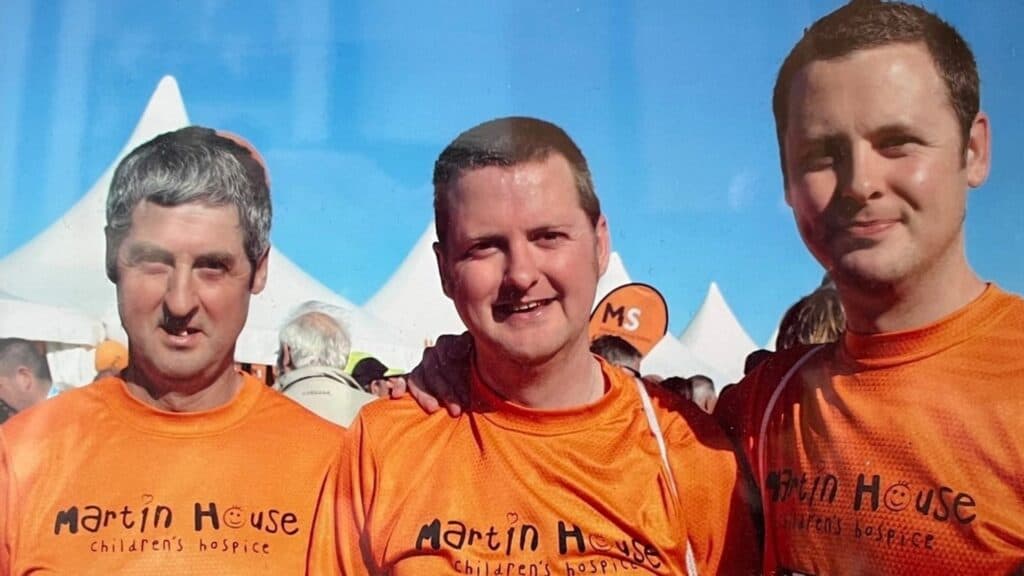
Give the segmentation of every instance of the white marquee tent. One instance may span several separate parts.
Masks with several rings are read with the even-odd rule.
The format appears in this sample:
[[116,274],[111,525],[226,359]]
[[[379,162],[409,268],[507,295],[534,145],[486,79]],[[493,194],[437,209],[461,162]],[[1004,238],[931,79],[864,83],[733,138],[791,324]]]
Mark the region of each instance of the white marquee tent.
[[744,329],[726,302],[716,283],[711,282],[705,299],[679,338],[680,342],[696,356],[720,370],[729,382],[737,382],[742,378],[745,357],[758,347]]
[[[84,197],[48,228],[22,247],[0,260],[0,289],[18,297],[53,306],[68,308],[103,319],[109,336],[124,341],[116,311],[115,289],[106,277],[104,270],[105,241],[103,233],[106,194],[116,165],[130,150],[159,134],[188,125],[189,121],[176,81],[168,76],[160,81],[130,138],[117,157]],[[294,307],[308,300],[321,300],[345,310],[354,348],[371,352],[389,365],[409,366],[420,358],[421,348],[417,343],[407,343],[386,326],[309,276],[276,249],[271,249],[268,282],[264,291],[252,299],[247,324],[240,337],[235,359],[242,362],[273,363],[277,347],[276,335],[280,325]]]

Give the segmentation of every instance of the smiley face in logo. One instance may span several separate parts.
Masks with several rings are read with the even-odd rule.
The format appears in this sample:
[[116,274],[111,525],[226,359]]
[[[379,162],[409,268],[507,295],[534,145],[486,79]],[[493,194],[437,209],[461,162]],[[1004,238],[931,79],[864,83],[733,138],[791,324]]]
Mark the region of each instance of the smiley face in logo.
[[884,495],[883,502],[888,509],[894,512],[898,512],[907,508],[910,503],[911,497],[911,493],[909,485],[906,481],[901,481],[889,487]]
[[611,546],[606,538],[601,535],[597,534],[591,534],[588,538],[592,548],[600,551],[604,551],[609,550]]
[[226,525],[232,528],[240,528],[244,523],[244,516],[243,511],[239,506],[234,506],[224,511],[223,520]]

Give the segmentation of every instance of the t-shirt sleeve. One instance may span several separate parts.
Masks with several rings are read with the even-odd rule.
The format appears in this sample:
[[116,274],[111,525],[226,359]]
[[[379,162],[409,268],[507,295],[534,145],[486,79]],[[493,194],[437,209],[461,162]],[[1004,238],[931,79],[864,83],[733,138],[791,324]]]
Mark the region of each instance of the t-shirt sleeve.
[[340,468],[342,446],[339,442],[339,451],[321,484],[318,501],[311,532],[306,573],[311,576],[336,576],[341,572],[340,559],[337,553],[338,548],[335,544],[336,540],[338,516],[338,492],[337,488]]
[[337,514],[337,556],[344,576],[360,576],[380,573],[372,556],[367,528],[367,516],[375,489],[376,470],[369,446],[365,440],[366,429],[361,415],[357,417],[345,434],[338,479],[336,504]]
[[756,574],[760,572],[760,540],[755,529],[751,505],[753,494],[749,481],[731,443],[722,432],[716,422],[694,406],[680,409],[693,435],[683,440],[677,447],[679,457],[673,459],[674,472],[680,485],[679,499],[683,521],[699,573],[730,575]]
[[16,524],[15,519],[17,500],[15,493],[15,486],[12,478],[6,437],[0,428],[0,575],[6,576],[12,573],[12,556],[17,537],[14,532]]

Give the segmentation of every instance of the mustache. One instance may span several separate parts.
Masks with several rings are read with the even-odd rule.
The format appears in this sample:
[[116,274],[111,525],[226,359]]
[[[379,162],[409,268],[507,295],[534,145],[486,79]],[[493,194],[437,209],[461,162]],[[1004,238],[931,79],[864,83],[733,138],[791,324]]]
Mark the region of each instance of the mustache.
[[189,326],[195,315],[194,311],[186,315],[180,316],[172,314],[165,308],[163,317],[158,325],[166,331],[172,333],[177,333],[190,328],[197,329],[195,326]]

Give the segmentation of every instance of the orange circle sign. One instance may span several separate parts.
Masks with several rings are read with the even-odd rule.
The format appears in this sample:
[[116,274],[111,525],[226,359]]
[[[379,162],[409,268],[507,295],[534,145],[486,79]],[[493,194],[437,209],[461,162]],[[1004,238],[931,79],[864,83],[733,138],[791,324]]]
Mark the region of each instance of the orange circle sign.
[[606,295],[598,304],[592,312],[589,327],[590,341],[602,335],[613,335],[622,338],[631,344],[645,357],[664,336],[668,327],[668,311],[666,302],[658,290],[649,285],[641,283],[632,283],[618,287]]

